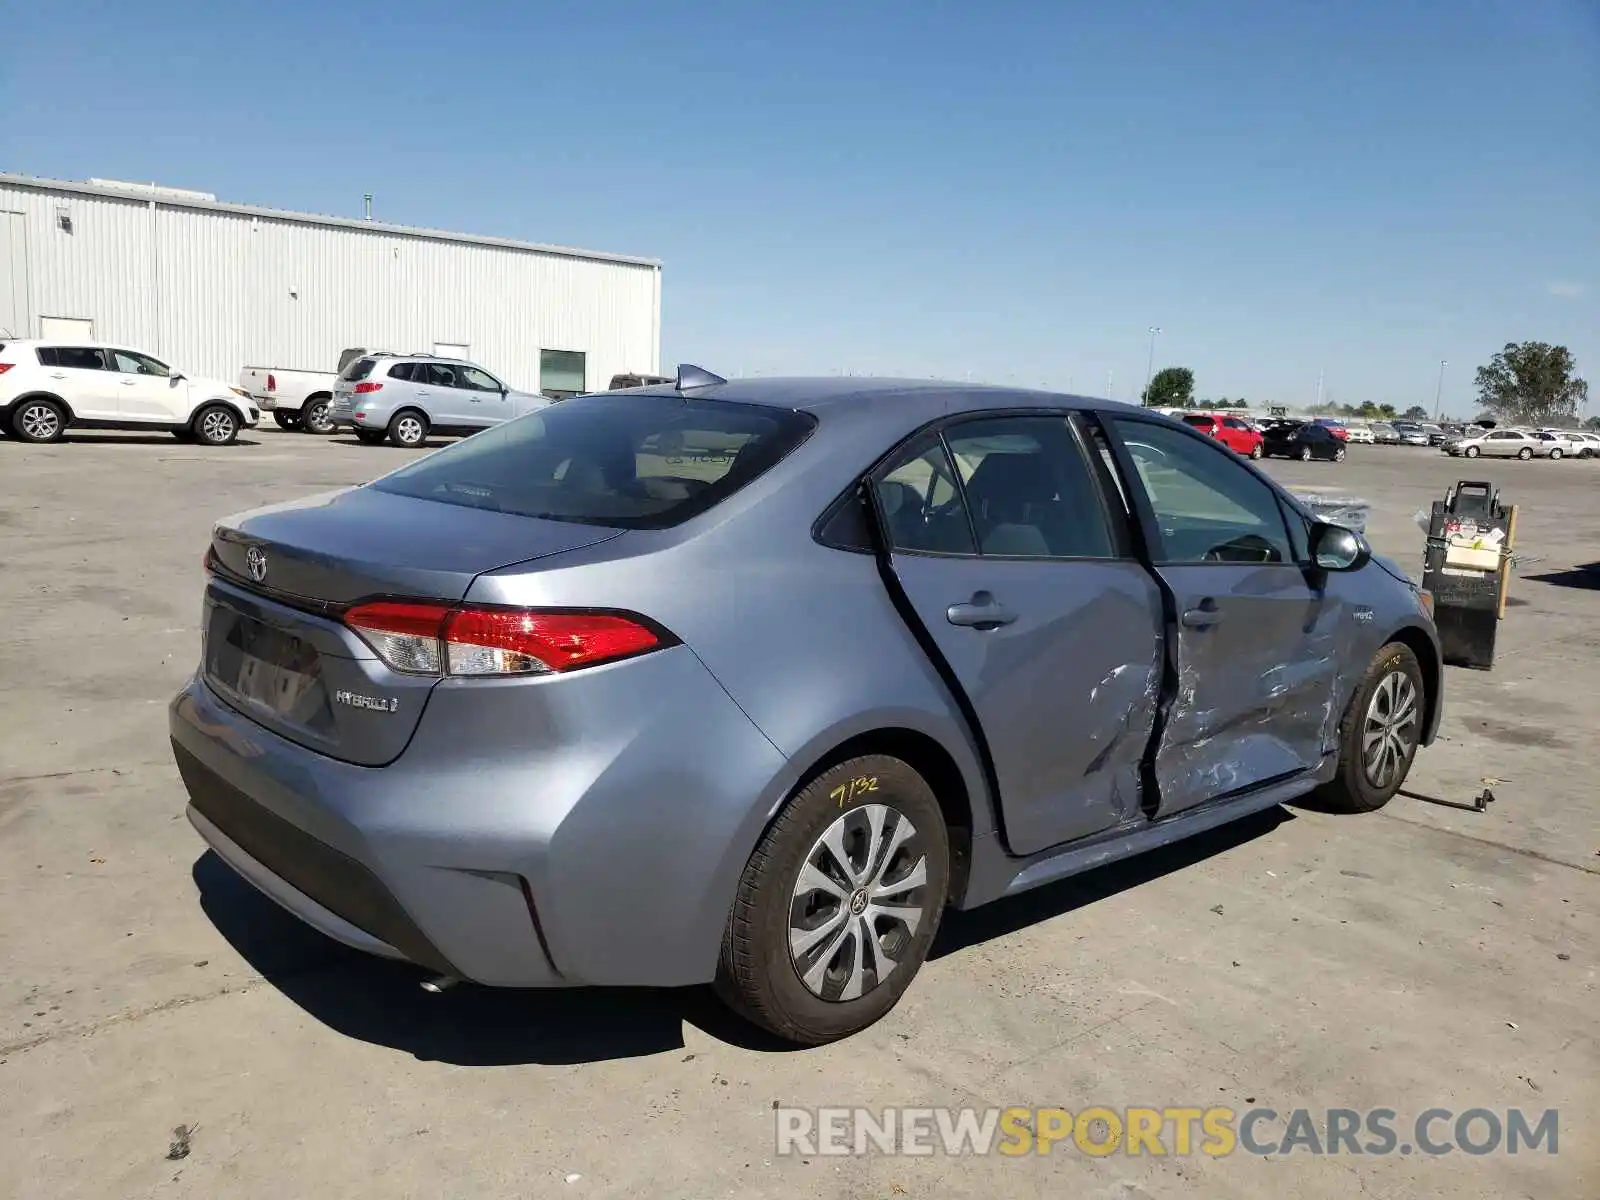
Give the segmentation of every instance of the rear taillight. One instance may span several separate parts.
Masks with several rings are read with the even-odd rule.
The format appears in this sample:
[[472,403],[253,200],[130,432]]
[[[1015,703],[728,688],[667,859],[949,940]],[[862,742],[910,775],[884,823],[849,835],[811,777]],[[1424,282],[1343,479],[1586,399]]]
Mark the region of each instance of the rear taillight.
[[10,370],[14,364],[0,362],[0,375],[2,375]]
[[580,612],[473,606],[456,607],[424,602],[380,601],[353,606],[343,619],[392,669],[406,673],[460,676],[496,676],[558,673],[631,657],[671,644],[668,638],[638,617],[620,613]]
[[213,546],[208,545],[204,553],[202,562],[203,570],[207,575],[214,574],[216,563],[216,554]]
[[383,385],[381,382],[365,381],[357,384],[353,390],[355,394],[365,394],[374,393],[382,389]]
[[274,392],[277,390],[275,376],[274,374],[269,373],[267,377],[266,387],[269,392]]

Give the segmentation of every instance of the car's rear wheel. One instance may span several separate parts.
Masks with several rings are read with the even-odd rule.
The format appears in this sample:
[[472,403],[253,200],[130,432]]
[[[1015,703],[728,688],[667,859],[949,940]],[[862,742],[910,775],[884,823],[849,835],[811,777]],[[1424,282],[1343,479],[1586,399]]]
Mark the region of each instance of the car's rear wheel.
[[309,398],[302,409],[302,424],[305,431],[317,435],[331,434],[335,429],[330,410],[331,398],[323,396]]
[[44,399],[30,399],[18,404],[11,415],[11,428],[14,435],[22,441],[34,443],[46,443],[58,441],[63,435],[67,424],[64,412],[55,402]]
[[1344,462],[1347,452],[1345,446],[1338,446],[1332,456],[1334,462]]
[[300,420],[298,414],[274,410],[273,415],[276,424],[282,429],[291,431],[300,428]]
[[239,419],[231,409],[221,403],[204,406],[196,415],[190,424],[196,439],[205,444],[215,446],[231,445],[236,439],[239,429]]
[[1421,669],[1414,651],[1403,643],[1391,642],[1382,647],[1370,664],[1348,705],[1339,729],[1339,763],[1337,775],[1317,793],[1330,810],[1354,813],[1375,811],[1389,802],[1405,781],[1420,742],[1423,728],[1425,693]]
[[941,918],[948,888],[949,848],[943,813],[928,783],[904,761],[883,755],[867,755],[831,767],[792,796],[762,838],[743,871],[725,933],[716,986],[724,1002],[751,1022],[790,1042],[812,1046],[845,1037],[875,1023],[897,1003],[925,959]]
[[387,431],[389,439],[397,446],[405,448],[414,448],[420,446],[425,442],[428,432],[428,420],[417,410],[406,409],[398,413],[392,418]]

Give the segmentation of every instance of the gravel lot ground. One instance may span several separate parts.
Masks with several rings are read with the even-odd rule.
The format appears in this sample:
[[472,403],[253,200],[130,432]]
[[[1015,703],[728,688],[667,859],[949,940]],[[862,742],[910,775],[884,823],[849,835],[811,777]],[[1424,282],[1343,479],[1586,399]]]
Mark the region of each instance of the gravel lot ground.
[[[1515,581],[1493,672],[1450,671],[1443,739],[1417,760],[1413,790],[1464,803],[1491,781],[1497,800],[1482,814],[1403,798],[1367,819],[1282,809],[1221,834],[948,921],[936,954],[899,1011],[863,1036],[819,1051],[776,1052],[729,1023],[703,992],[545,995],[465,988],[430,998],[413,971],[346,951],[298,925],[200,851],[165,739],[165,705],[196,661],[201,552],[213,517],[362,480],[401,460],[403,452],[268,430],[227,451],[182,445],[165,436],[84,435],[50,448],[0,442],[0,599],[9,627],[0,647],[0,1167],[0,1197],[585,1195],[896,1196],[1563,1197],[1600,1196],[1599,823],[1594,795],[1600,579],[1577,568],[1600,561],[1600,462],[1466,464],[1426,450],[1354,446],[1347,464],[1270,464],[1292,484],[1335,487],[1373,502],[1373,543],[1418,571],[1423,537],[1410,518],[1459,476],[1493,478],[1522,507],[1518,548],[1535,557]],[[1069,1146],[1028,1158],[778,1158],[772,1151],[775,1102],[806,1105],[1128,1105],[1395,1108],[1402,1135],[1426,1108],[1560,1109],[1559,1154],[1090,1157]],[[187,1157],[167,1157],[177,1125],[191,1127]]]

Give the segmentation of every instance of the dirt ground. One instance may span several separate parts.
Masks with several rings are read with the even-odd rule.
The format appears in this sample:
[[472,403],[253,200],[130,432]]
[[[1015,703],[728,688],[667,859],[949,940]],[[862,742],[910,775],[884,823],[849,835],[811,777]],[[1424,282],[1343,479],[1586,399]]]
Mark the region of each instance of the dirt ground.
[[[780,1052],[726,1019],[705,993],[422,993],[417,971],[353,954],[295,923],[201,850],[165,740],[165,705],[196,662],[202,552],[213,517],[370,478],[404,452],[267,430],[226,451],[183,445],[165,436],[84,435],[50,448],[0,442],[0,608],[0,1034],[0,1197],[568,1196],[1109,1197],[1592,1197],[1600,1194],[1600,842],[1594,750],[1600,723],[1600,576],[1579,568],[1600,562],[1600,462],[1466,464],[1427,450],[1354,446],[1346,464],[1271,464],[1279,478],[1368,498],[1375,546],[1419,571],[1423,536],[1411,517],[1459,477],[1491,478],[1520,507],[1520,567],[1492,672],[1449,671],[1443,738],[1419,757],[1408,788],[1461,806],[1491,787],[1487,812],[1405,798],[1364,819],[1293,808],[947,922],[933,959],[896,1013],[863,1035],[820,1051]],[[1426,1109],[1559,1110],[1558,1153],[1092,1156],[1066,1143],[1046,1157],[779,1157],[773,1150],[776,1105],[1153,1106],[1394,1109],[1403,1135]]]

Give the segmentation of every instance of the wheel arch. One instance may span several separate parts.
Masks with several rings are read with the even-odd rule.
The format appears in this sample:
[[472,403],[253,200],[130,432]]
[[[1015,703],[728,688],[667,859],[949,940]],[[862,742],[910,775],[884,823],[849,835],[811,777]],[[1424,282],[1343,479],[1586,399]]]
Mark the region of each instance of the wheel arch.
[[208,408],[220,405],[228,407],[236,414],[242,432],[248,425],[250,420],[248,407],[242,404],[237,397],[211,396],[196,402],[185,425],[194,428],[202,413]]
[[76,415],[69,402],[59,395],[40,389],[36,389],[17,396],[7,404],[6,409],[7,414],[11,413],[20,405],[32,400],[44,400],[52,402],[60,408],[69,422],[76,421]]
[[1414,625],[1406,625],[1392,632],[1384,644],[1401,643],[1413,651],[1422,669],[1424,685],[1424,716],[1422,745],[1427,745],[1433,741],[1441,714],[1443,685],[1442,662],[1436,641],[1423,629]]

